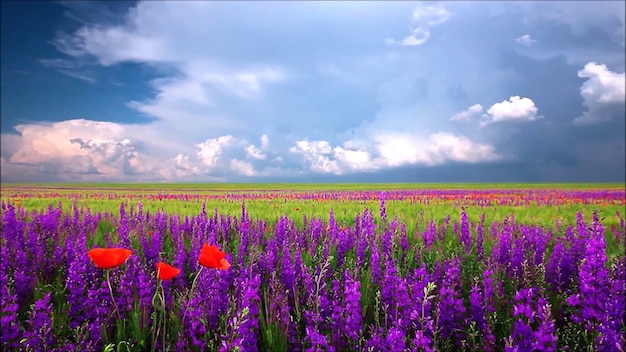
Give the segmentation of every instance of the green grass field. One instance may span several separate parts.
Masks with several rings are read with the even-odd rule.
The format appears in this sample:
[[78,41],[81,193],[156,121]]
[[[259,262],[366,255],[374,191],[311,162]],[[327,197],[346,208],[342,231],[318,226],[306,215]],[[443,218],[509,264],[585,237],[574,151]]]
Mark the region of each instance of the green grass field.
[[[499,190],[506,191],[519,190],[520,197],[548,190],[557,195],[560,189],[572,192],[590,190],[624,190],[624,185],[616,184],[417,184],[245,184],[224,183],[203,184],[115,184],[2,184],[2,199],[21,198],[20,205],[29,210],[42,210],[60,203],[67,212],[75,205],[88,208],[93,212],[119,213],[120,203],[125,202],[130,207],[136,207],[140,202],[145,212],[163,211],[183,216],[199,214],[204,203],[209,214],[216,210],[221,214],[240,215],[243,201],[250,216],[272,223],[285,215],[293,219],[317,217],[327,220],[332,209],[339,223],[349,225],[367,208],[377,213],[379,207],[378,193],[373,193],[376,198],[369,200],[322,199],[312,197],[307,198],[302,195],[323,192],[355,192],[405,190],[431,190],[478,191],[493,190],[497,196]],[[488,206],[476,206],[463,199],[434,200],[425,202],[419,199],[413,203],[406,200],[386,200],[387,214],[406,223],[409,230],[424,226],[433,218],[439,225],[449,216],[457,220],[463,206],[467,210],[470,220],[476,222],[485,214],[487,222],[500,221],[513,214],[518,222],[552,226],[556,222],[573,223],[579,210],[588,218],[595,210],[605,218],[604,223],[608,226],[620,223],[616,212],[625,213],[624,202],[582,204],[577,202],[563,204],[556,206],[538,204],[507,204],[508,200],[506,195],[497,197],[501,204]],[[173,195],[173,199],[156,199],[156,195]],[[248,193],[257,195],[247,198]],[[264,196],[269,191],[273,196]],[[188,199],[184,197],[190,195],[195,195]]]

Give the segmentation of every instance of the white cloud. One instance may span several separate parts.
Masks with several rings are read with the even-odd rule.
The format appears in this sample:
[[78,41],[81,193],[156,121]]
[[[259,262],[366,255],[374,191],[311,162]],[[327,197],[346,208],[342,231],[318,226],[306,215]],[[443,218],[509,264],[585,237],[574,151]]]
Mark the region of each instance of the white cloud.
[[320,141],[313,141],[301,140],[297,141],[295,146],[290,148],[291,153],[301,152],[318,155],[317,154],[323,155],[332,154],[332,148],[329,142],[324,140]]
[[495,161],[503,158],[495,152],[494,146],[474,142],[465,137],[443,132],[430,134],[425,140],[401,133],[382,133],[375,136],[369,141],[370,148],[359,148],[360,142],[346,141],[343,147],[339,146],[333,147],[326,141],[298,141],[295,146],[289,149],[292,153],[302,155],[304,160],[312,171],[320,173],[344,174],[362,171],[371,171],[408,165],[437,166],[451,161],[456,162],[470,163]]
[[[165,143],[167,137],[163,136],[150,140],[149,136],[155,133],[152,125],[140,126],[77,119],[53,123],[27,124],[15,126],[20,135],[2,134],[3,181],[19,181],[26,174],[24,181],[41,181],[42,172],[59,181],[143,181],[221,180],[229,175],[227,170],[233,171],[238,175],[249,176],[282,174],[277,166],[269,167],[242,160],[253,149],[246,139],[227,135],[207,139],[203,142],[189,145],[172,143]],[[265,134],[260,140],[267,146],[269,139]],[[261,162],[268,154],[262,153],[264,157],[255,159],[254,162]]]
[[266,150],[269,148],[270,144],[270,142],[269,137],[265,134],[264,133],[261,137],[261,149]]
[[533,121],[540,117],[537,116],[538,109],[530,98],[521,98],[518,96],[512,96],[509,100],[505,100],[499,103],[495,103],[487,110],[487,114],[482,116],[486,119],[482,123],[482,125],[499,122],[515,120],[518,121]]
[[69,181],[79,178],[84,180],[141,179],[168,178],[170,170],[155,158],[140,151],[132,140],[128,138],[127,127],[115,123],[92,121],[81,119],[53,123],[31,124],[18,125],[14,128],[22,135],[8,139],[6,134],[2,136],[2,148],[9,147],[12,151],[7,160],[10,165],[19,165],[53,174],[65,174]]
[[530,46],[535,43],[537,42],[537,40],[530,38],[532,37],[528,34],[525,34],[515,39],[515,41],[521,44],[526,46]]
[[616,73],[611,71],[604,65],[593,62],[589,62],[578,73],[579,77],[587,79],[580,88],[581,95],[584,100],[584,104],[587,108],[583,115],[574,119],[573,124],[581,126],[608,121],[618,112],[623,111],[626,98],[626,87],[625,73]]
[[259,148],[254,145],[251,145],[246,148],[247,155],[252,158],[262,160],[266,158],[266,156]]
[[233,137],[230,135],[222,136],[218,138],[208,139],[206,141],[196,145],[198,149],[197,156],[204,166],[208,167],[210,171],[217,166],[217,162],[220,157],[222,153],[222,150],[226,147],[233,141]]
[[411,34],[399,41],[392,38],[385,38],[384,41],[386,44],[391,45],[398,43],[404,46],[417,46],[425,44],[430,39],[431,35],[430,29],[435,26],[445,23],[450,19],[451,15],[444,7],[438,4],[439,5],[421,6],[414,10],[412,18],[412,29]]
[[454,121],[466,121],[470,120],[470,119],[483,111],[483,107],[479,104],[475,104],[466,110],[456,114],[449,120]]
[[463,162],[469,163],[499,160],[501,158],[495,151],[492,145],[476,143],[465,137],[445,132],[439,132],[430,135],[425,139],[418,139],[405,135],[384,134],[377,138],[377,150],[387,166],[399,166],[409,164],[414,164],[431,166],[440,165],[448,161]]
[[[286,71],[280,68],[271,66],[242,68],[237,69],[209,63],[197,61],[178,66],[179,72],[177,76],[155,79],[151,83],[156,92],[156,96],[152,99],[143,101],[131,101],[128,106],[146,114],[156,117],[170,129],[179,131],[188,135],[193,135],[208,128],[219,134],[227,133],[241,125],[246,118],[245,116],[230,116],[226,118],[221,114],[215,112],[207,114],[207,111],[217,111],[225,106],[219,105],[213,97],[219,94],[226,94],[238,99],[252,101],[257,100],[262,94],[266,85],[280,83],[289,78]],[[185,125],[179,121],[188,121]]]
[[257,175],[257,171],[254,168],[251,163],[241,160],[236,159],[232,159],[230,162],[230,169],[236,172],[237,174],[245,176],[253,176]]

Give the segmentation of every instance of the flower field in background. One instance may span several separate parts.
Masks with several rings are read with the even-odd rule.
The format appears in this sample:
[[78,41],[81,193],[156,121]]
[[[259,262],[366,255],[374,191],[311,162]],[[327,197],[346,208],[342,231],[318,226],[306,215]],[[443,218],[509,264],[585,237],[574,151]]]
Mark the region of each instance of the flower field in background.
[[624,188],[586,189],[388,189],[371,191],[353,190],[246,190],[46,189],[2,187],[0,251],[0,349],[8,351],[512,351],[622,351],[625,343],[624,305],[626,270],[624,208],[626,204]]

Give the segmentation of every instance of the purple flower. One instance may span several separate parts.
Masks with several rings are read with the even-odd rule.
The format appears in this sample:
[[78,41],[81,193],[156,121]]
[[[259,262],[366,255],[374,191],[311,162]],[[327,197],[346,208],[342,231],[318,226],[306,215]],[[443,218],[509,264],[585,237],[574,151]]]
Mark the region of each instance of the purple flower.
[[240,309],[246,309],[248,312],[246,317],[239,327],[238,336],[242,339],[241,346],[244,351],[257,351],[257,337],[259,333],[259,314],[260,294],[259,290],[260,286],[260,274],[249,273],[251,276],[244,279],[241,284],[243,289],[241,295]]
[[537,303],[538,315],[538,327],[534,334],[535,341],[533,347],[534,351],[556,351],[556,344],[557,340],[555,323],[551,313],[551,306],[543,298],[539,298]]
[[387,217],[385,203],[385,196],[384,191],[381,195],[379,207],[380,211],[380,218],[384,223],[387,219]]
[[362,310],[360,302],[361,293],[360,292],[360,281],[353,278],[347,270],[344,274],[344,283],[343,287],[344,301],[343,311],[344,319],[344,331],[351,344],[354,346],[358,344],[363,330],[363,321]]
[[460,274],[461,272],[459,260],[455,258],[444,262],[444,267],[445,275],[439,295],[439,301],[437,307],[438,326],[443,339],[452,339],[456,346],[460,348],[465,338],[463,331],[466,324],[466,310],[461,295]]
[[391,261],[387,260],[384,278],[381,288],[381,302],[385,311],[385,315],[387,319],[386,324],[388,326],[392,324],[396,325],[405,325],[409,323],[408,314],[407,314],[410,307],[410,303],[407,285],[406,281],[401,277],[398,276],[395,264]]
[[370,337],[366,340],[365,345],[365,351],[384,351],[386,347],[386,342],[384,336],[384,331],[382,328],[371,325],[369,329],[369,333]]
[[385,340],[385,344],[386,346],[385,351],[394,352],[403,352],[406,347],[405,337],[406,337],[405,333],[402,328],[395,326],[388,330],[389,331]]
[[432,345],[432,339],[425,335],[422,330],[417,330],[415,334],[415,338],[411,342],[412,351],[428,352],[432,352],[436,351]]
[[545,281],[549,284],[554,292],[563,292],[569,284],[567,254],[563,240],[559,238],[557,239],[551,255],[546,266],[545,277]]
[[607,303],[611,296],[610,291],[610,283],[609,270],[605,265],[607,260],[604,233],[604,229],[597,219],[597,214],[594,214],[594,219],[592,229],[589,234],[583,225],[579,223],[579,232],[586,232],[588,240],[585,247],[584,258],[580,267],[578,276],[579,282],[579,292],[571,295],[567,298],[567,303],[577,309],[576,313],[571,317],[572,322],[584,324],[584,328],[591,331],[592,334],[597,337],[596,342],[596,348],[601,349],[603,340],[603,333],[598,333],[599,326],[607,326],[611,323],[606,321]]
[[556,346],[557,338],[555,334],[555,323],[551,313],[551,307],[543,297],[539,296],[536,288],[526,288],[517,292],[515,296],[515,302],[513,306],[513,316],[515,319],[511,336],[507,340],[505,351],[556,351]]
[[330,346],[328,342],[327,337],[316,330],[314,326],[307,326],[305,330],[306,334],[305,337],[305,342],[310,346],[304,350],[306,352],[333,352],[335,351],[334,347]]
[[472,238],[470,233],[468,216],[464,208],[461,213],[461,221],[460,238],[463,245],[465,249],[466,254],[470,254],[472,245]]
[[371,246],[370,266],[373,284],[382,285],[382,277],[379,252],[378,246]]
[[5,350],[17,350],[19,346],[20,334],[19,323],[17,313],[19,308],[15,294],[12,293],[9,286],[5,284],[5,286],[0,287],[1,296],[0,294],[0,313],[1,317],[0,324],[0,347]]
[[434,220],[431,220],[427,228],[423,233],[422,236],[424,243],[424,247],[427,251],[432,249],[433,245],[437,239],[438,234],[437,232],[437,228],[436,224]]
[[25,343],[24,344],[28,349],[37,350],[45,350],[55,342],[52,333],[51,310],[52,306],[51,301],[51,293],[46,293],[42,298],[36,301],[32,309],[30,317],[28,320],[28,326],[24,334]]
[[345,349],[345,345],[343,337],[344,320],[343,317],[342,293],[340,281],[338,279],[334,278],[331,283],[331,290],[330,295],[332,303],[329,326],[331,345],[340,350]]
[[625,311],[626,271],[624,260],[616,260],[612,267],[610,290],[610,296],[606,302],[606,314],[603,323],[598,327],[600,334],[598,344],[607,350],[613,350],[618,346],[622,346],[626,345],[626,337],[622,328]]
[[482,335],[482,347],[484,351],[495,351],[495,337],[492,332],[485,316],[485,308],[484,297],[482,294],[481,289],[478,283],[473,283],[470,293],[470,312],[472,320],[475,322]]

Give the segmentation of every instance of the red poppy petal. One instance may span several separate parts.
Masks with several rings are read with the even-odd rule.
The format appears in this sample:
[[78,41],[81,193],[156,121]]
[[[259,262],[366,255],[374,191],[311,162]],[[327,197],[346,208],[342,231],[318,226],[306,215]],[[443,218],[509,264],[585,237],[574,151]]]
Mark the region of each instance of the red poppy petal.
[[202,248],[201,252],[198,258],[199,263],[204,266],[208,268],[219,268],[223,266],[220,261],[225,258],[225,253],[219,250],[217,246],[211,246],[205,243]]
[[217,268],[220,270],[226,270],[230,268],[231,266],[231,264],[224,258],[220,260],[219,265]]
[[157,274],[159,279],[164,280],[169,280],[175,277],[180,274],[180,270],[167,264],[163,262],[158,262],[156,265]]
[[133,252],[129,250],[124,248],[110,248],[106,249],[100,248],[94,248],[87,252],[89,258],[98,268],[103,269],[109,269],[117,267],[123,264],[129,257]]

